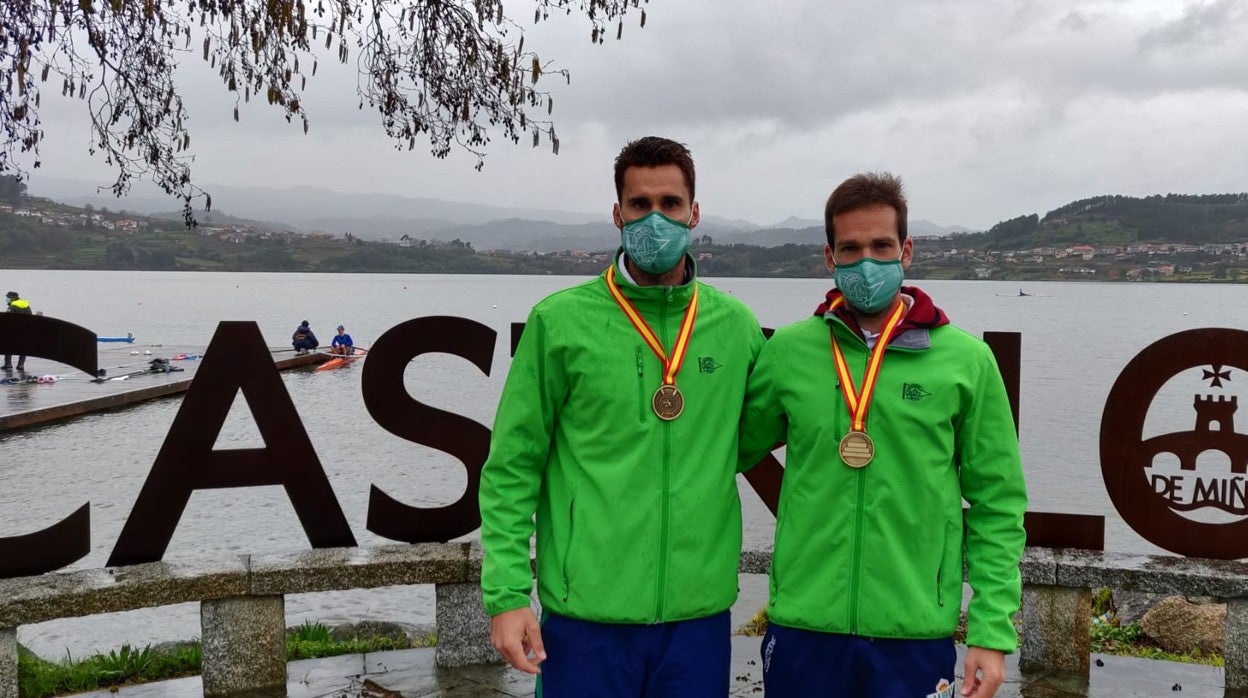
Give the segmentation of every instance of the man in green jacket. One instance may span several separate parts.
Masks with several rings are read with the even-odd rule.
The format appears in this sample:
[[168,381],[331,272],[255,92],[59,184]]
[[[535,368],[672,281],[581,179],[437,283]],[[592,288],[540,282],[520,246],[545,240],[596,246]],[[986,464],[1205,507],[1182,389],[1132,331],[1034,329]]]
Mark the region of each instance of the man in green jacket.
[[750,380],[742,431],[742,465],[749,468],[778,443],[788,443],[770,576],[769,627],[761,648],[767,696],[952,696],[956,660],[953,642],[962,600],[963,564],[971,587],[962,695],[992,696],[1004,679],[1004,654],[1015,650],[1017,639],[1010,619],[1021,605],[1020,560],[1025,540],[1022,521],[1027,502],[1015,428],[1001,375],[987,344],[952,325],[921,289],[900,285],[914,244],[906,235],[907,207],[899,179],[887,174],[862,174],[844,181],[831,195],[825,208],[826,262],[837,284],[810,318],[777,331],[765,345]]
[[[703,696],[721,698],[728,693],[730,649],[729,609],[737,597],[742,518],[736,483],[739,423],[747,378],[764,340],[756,318],[743,303],[696,280],[696,264],[688,253],[689,230],[699,223],[692,156],[681,143],[649,136],[629,143],[615,160],[616,203],[612,215],[623,241],[611,265],[598,277],[545,298],[530,313],[503,390],[480,488],[483,548],[482,588],[494,646],[517,669],[540,674],[538,686],[544,696]],[[530,539],[535,533],[541,626],[531,610]]]

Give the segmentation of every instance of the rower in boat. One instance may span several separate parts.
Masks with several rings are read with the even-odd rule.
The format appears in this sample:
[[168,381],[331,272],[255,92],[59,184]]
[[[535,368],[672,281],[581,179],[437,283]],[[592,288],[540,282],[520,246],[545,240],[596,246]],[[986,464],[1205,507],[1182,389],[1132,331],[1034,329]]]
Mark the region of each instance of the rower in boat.
[[350,335],[346,333],[343,325],[337,326],[337,334],[332,338],[330,352],[337,355],[350,356],[354,354],[354,346],[353,341]]

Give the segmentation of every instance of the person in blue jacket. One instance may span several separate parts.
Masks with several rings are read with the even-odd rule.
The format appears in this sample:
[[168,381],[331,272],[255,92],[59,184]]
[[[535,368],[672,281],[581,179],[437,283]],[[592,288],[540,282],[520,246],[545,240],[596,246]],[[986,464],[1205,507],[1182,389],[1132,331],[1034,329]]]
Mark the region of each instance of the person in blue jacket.
[[313,333],[307,320],[305,319],[292,335],[292,345],[298,354],[306,354],[308,351],[316,349],[319,345],[317,338]]
[[350,335],[346,333],[343,325],[337,326],[337,334],[331,339],[331,354],[352,355],[354,351],[353,341]]

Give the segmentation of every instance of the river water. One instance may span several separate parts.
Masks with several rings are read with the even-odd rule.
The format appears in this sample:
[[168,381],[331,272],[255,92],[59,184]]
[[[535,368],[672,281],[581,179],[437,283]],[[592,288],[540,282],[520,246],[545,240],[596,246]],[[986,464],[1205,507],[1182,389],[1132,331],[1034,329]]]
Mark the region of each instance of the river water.
[[[509,324],[523,321],[532,305],[549,293],[580,281],[573,277],[527,276],[84,272],[8,270],[1,285],[21,291],[37,310],[90,328],[101,335],[134,333],[137,345],[102,348],[101,367],[126,363],[130,349],[156,345],[206,346],[219,320],[255,320],[271,347],[285,347],[298,321],[308,319],[324,344],[341,322],[363,347],[395,324],[417,317],[448,314],[480,321],[499,332],[493,365],[488,377],[460,357],[426,354],[411,363],[403,380],[414,398],[490,426],[508,366]],[[1110,389],[1128,361],[1153,341],[1188,328],[1248,326],[1248,286],[1031,282],[1021,298],[1017,282],[916,280],[957,324],[973,334],[994,331],[1022,332],[1021,442],[1032,510],[1106,515],[1106,548],[1126,552],[1162,553],[1123,523],[1104,490],[1097,451],[1101,412]],[[103,567],[181,402],[175,398],[0,436],[0,536],[20,535],[48,526],[87,501],[91,503],[92,553],[73,568]],[[463,468],[453,457],[400,439],[373,423],[362,403],[359,368],[321,373],[291,371],[282,375],[359,545],[388,543],[364,528],[370,484],[413,506],[436,506],[457,500],[466,484]],[[195,492],[170,545],[166,559],[190,558],[201,552],[265,553],[307,549],[308,542],[281,487]],[[46,657],[197,636],[198,605],[178,606],[20,627],[19,640]],[[319,620],[332,623],[369,617],[430,624],[433,612],[432,588],[408,587],[287,597],[288,621]],[[827,279],[723,279],[708,280],[749,304],[765,326],[780,326],[806,317],[831,284]],[[1201,389],[1199,369],[1174,377],[1158,395],[1146,424],[1146,436],[1192,428],[1192,391]],[[217,443],[221,449],[264,446],[243,401],[236,400]],[[774,520],[742,480],[747,547],[769,543]],[[1237,396],[1248,384],[1237,366],[1218,393]]]

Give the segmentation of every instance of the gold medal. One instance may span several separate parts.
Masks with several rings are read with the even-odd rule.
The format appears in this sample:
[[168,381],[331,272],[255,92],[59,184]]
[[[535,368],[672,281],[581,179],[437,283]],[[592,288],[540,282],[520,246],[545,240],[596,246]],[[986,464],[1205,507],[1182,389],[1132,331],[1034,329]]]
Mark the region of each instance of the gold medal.
[[839,454],[843,462],[848,466],[854,468],[862,468],[869,464],[874,454],[874,445],[872,440],[865,432],[851,431],[842,438],[839,444]]
[[684,411],[684,399],[682,394],[676,386],[666,384],[659,387],[652,397],[652,407],[656,415],[667,422],[675,419]]
[[[874,347],[870,351],[862,382],[861,389],[855,386],[853,378],[833,328],[829,327],[834,362],[842,395],[851,419],[850,431],[840,441],[838,451],[843,463],[852,468],[862,468],[870,463],[874,455],[874,443],[866,432],[866,417],[874,392],[887,345],[891,339],[904,314],[906,307],[904,302],[898,302],[882,329]],[[834,308],[844,300],[843,294],[831,303]]]
[[663,365],[663,383],[652,397],[652,409],[661,420],[670,421],[680,416],[684,408],[684,397],[676,385],[676,377],[682,367],[691,338],[698,307],[698,286],[694,283],[690,301],[681,323],[672,352],[668,354],[657,336],[637,310],[615,283],[615,264],[605,272],[606,285],[611,295],[639,334]]

